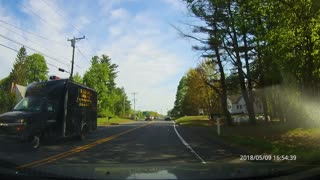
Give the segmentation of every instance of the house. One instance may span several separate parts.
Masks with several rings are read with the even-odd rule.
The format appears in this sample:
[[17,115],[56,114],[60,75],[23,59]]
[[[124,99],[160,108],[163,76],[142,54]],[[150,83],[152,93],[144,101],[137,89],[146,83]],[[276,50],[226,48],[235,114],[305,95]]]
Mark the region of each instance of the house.
[[[245,101],[242,95],[230,95],[232,96],[228,96],[227,101],[228,105],[228,109],[231,114],[248,114]],[[263,110],[261,100],[260,102],[258,98],[255,98],[254,105],[254,110],[255,114],[262,114],[263,112]]]
[[16,100],[19,101],[23,98],[25,97],[26,89],[26,88],[27,87],[16,84],[12,83],[11,88],[11,93],[14,93],[16,97]]

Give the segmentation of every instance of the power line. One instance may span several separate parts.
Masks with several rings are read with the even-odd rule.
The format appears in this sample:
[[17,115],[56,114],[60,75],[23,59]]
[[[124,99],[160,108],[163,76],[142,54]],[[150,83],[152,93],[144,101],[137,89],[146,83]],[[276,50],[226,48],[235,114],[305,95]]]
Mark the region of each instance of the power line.
[[19,52],[19,51],[13,48],[12,48],[0,43],[1,46],[5,47],[14,51]]
[[[57,27],[53,25],[43,18],[38,14],[30,8],[26,6],[23,4],[21,5],[26,9],[30,10],[31,12],[32,13],[38,17],[44,22],[52,27],[53,27],[58,31],[56,32],[60,33],[59,29],[57,29]],[[81,68],[78,64],[74,64],[78,67]],[[71,73],[72,75],[72,72]]]
[[[66,20],[68,23],[69,24],[80,34],[83,36],[85,36],[84,33],[83,33],[70,21],[67,17],[62,15],[60,11],[55,9],[54,7],[49,5],[45,0],[41,0],[44,4],[52,10],[53,10],[54,13],[65,19],[66,19]],[[87,37],[84,39],[86,40],[90,43]],[[80,54],[82,54],[82,57],[83,55],[81,51]],[[79,48],[78,51],[80,51]],[[90,61],[89,63],[91,64]]]
[[53,25],[43,18],[30,8],[26,6],[23,4],[22,5],[26,10],[30,10],[31,12],[32,13],[42,20],[44,22],[52,27],[53,27],[58,31],[56,32],[61,33],[59,29],[57,29],[57,27]]
[[[41,46],[41,45],[34,41],[26,37],[25,37],[22,35],[12,30],[1,25],[0,26],[1,27],[19,36],[25,39],[30,41],[31,42],[35,43]],[[51,50],[47,49],[49,48],[43,47],[45,50],[46,48],[46,50],[51,52]],[[62,57],[62,58],[67,59],[66,57]]]
[[[60,11],[55,9],[54,7],[49,5],[45,0],[40,0],[45,4],[46,4],[47,7],[51,8],[51,11],[52,9],[54,13],[67,20],[67,21],[77,32],[83,36],[85,36],[84,33],[81,32],[68,18],[62,15]],[[84,56],[82,52],[81,53],[79,49],[77,49],[82,56],[86,58],[86,56]],[[90,44],[90,42],[86,36],[86,39],[84,40],[87,40]],[[88,63],[91,64],[91,62]],[[90,49],[92,49],[91,47]]]
[[80,54],[89,64],[90,66],[91,62],[87,59],[90,59],[82,53],[78,47],[77,48],[77,49]]
[[[5,47],[16,52],[20,52],[19,51],[15,49],[0,43],[0,47],[1,46]],[[55,67],[59,69],[60,68],[50,63],[47,62],[45,63],[51,66]]]
[[32,32],[28,31],[16,26],[9,23],[0,19],[0,23],[1,22],[15,28],[27,33],[31,34],[45,40],[50,41],[63,46],[68,47],[69,47],[68,45],[64,44],[62,44],[62,42],[46,38],[47,37],[42,36]]
[[[14,33],[15,34],[25,39],[30,41],[31,42],[36,43],[34,44],[40,45],[40,44],[26,37],[25,37],[18,33],[12,30],[1,25],[0,26],[1,27],[9,31]],[[45,49],[50,52],[53,52],[51,50],[45,47],[42,47]],[[76,62],[75,64],[78,68],[82,69],[81,65],[80,67]],[[68,58],[61,56],[59,57],[62,57],[64,59],[68,59]],[[68,65],[69,67],[69,64]]]
[[42,55],[47,57],[58,62],[67,66],[69,66],[69,65],[57,59],[43,53],[37,50],[36,50],[33,48],[21,43],[11,39],[1,34],[0,35],[1,37],[17,44],[28,48],[29,49],[39,53]]
[[43,0],[42,1],[43,3],[52,10],[53,10],[54,13],[67,20],[68,23],[71,24],[72,27],[77,31],[79,31],[77,32],[83,36],[85,35],[73,24],[73,23],[64,16],[62,15],[61,14],[58,10],[54,9],[53,6],[51,6]]

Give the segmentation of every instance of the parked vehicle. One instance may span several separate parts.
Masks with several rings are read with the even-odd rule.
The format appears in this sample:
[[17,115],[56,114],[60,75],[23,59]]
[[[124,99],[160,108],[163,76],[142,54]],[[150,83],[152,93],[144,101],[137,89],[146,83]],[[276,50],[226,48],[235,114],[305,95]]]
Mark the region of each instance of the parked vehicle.
[[152,119],[150,115],[147,115],[145,121],[152,121]]
[[0,129],[2,133],[11,134],[18,136],[24,140],[30,141],[35,149],[40,146],[40,139],[44,137],[53,138],[75,136],[79,136],[82,140],[87,133],[96,129],[97,127],[97,95],[96,91],[83,85],[78,84],[69,79],[60,79],[57,80],[34,83],[28,86],[26,92],[25,97],[16,105],[12,111],[0,115]]
[[171,117],[167,116],[165,118],[166,121],[170,121],[171,119]]

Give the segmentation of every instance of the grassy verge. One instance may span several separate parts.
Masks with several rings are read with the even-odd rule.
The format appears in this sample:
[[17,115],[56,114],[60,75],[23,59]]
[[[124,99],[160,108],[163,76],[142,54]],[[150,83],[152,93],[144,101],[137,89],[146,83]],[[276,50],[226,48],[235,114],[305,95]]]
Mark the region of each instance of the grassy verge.
[[175,120],[176,123],[180,125],[191,126],[212,126],[212,123],[209,121],[208,116],[184,116],[186,117],[181,117]]
[[112,118],[109,119],[109,120],[106,118],[98,118],[98,126],[105,125],[111,125],[126,124],[135,123],[136,121],[126,118],[114,117]]
[[320,137],[320,128],[291,128],[287,127],[282,124],[277,125],[264,126],[246,127],[238,127],[224,128],[224,132],[221,138],[235,146],[238,146],[246,150],[254,155],[257,154],[286,155],[296,155],[297,159],[295,162],[311,164],[320,164],[320,143],[319,145]]

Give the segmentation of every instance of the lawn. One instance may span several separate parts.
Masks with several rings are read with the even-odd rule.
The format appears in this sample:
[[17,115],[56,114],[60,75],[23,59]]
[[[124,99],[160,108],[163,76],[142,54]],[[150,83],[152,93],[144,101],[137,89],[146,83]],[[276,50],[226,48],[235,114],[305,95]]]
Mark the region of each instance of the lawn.
[[98,126],[112,125],[125,124],[136,123],[137,121],[132,120],[128,118],[113,117],[108,120],[107,118],[98,118]]
[[208,116],[183,116],[185,117],[181,117],[175,120],[175,121],[178,125],[193,126],[212,126],[212,124],[210,120],[209,122]]
[[297,155],[297,162],[305,163],[309,163],[320,164],[320,128],[295,128],[291,127],[286,124],[282,123],[277,123],[275,124],[248,126],[223,127],[221,131],[223,135],[219,136],[233,145],[240,147],[244,149],[253,154],[261,154],[284,155]]
[[[231,127],[224,125],[221,126],[221,134],[220,138],[224,139],[229,145],[241,148],[254,155],[264,154],[279,155],[296,155],[298,160],[294,162],[313,164],[320,164],[320,128],[298,128],[287,123],[274,122],[272,123],[265,123],[263,120],[255,125],[251,125],[248,123],[241,123]],[[209,121],[207,116],[186,116],[176,119],[175,121],[178,125],[191,126],[201,126],[211,128],[215,131],[216,126],[214,121]],[[217,136],[214,132],[208,136]]]

